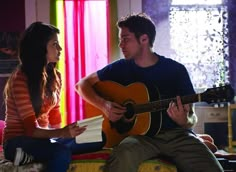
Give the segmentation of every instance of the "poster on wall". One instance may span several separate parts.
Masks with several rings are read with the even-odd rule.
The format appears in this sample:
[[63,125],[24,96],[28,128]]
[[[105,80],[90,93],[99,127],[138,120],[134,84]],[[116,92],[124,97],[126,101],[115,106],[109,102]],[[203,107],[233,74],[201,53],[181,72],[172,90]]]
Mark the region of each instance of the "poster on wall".
[[20,33],[18,32],[0,32],[0,76],[2,76],[9,75],[16,67],[19,63],[18,54],[18,46],[20,37]]
[[[20,35],[20,33],[18,32],[0,32],[0,92],[3,93],[4,91],[5,85],[9,77],[19,63],[18,54],[18,46]],[[4,120],[5,116],[5,107],[3,94],[1,94],[0,97],[0,120]]]

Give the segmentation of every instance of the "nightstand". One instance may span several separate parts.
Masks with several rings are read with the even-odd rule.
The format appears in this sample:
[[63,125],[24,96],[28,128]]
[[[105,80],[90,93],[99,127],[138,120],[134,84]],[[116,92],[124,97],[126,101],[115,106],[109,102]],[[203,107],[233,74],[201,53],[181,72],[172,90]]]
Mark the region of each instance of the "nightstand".
[[220,148],[227,147],[228,145],[228,140],[227,138],[228,134],[228,130],[227,126],[228,122],[228,106],[221,107],[205,106],[201,106],[199,105],[194,107],[194,110],[197,116],[198,116],[198,120],[197,124],[193,127],[194,132],[198,134],[209,134],[214,140],[216,145]]

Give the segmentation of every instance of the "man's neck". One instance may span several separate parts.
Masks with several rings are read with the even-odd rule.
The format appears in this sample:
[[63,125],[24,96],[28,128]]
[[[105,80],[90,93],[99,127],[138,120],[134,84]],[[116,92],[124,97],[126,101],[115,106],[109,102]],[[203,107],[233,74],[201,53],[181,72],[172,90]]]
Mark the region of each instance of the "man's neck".
[[147,54],[142,54],[142,55],[136,58],[135,57],[135,62],[138,66],[143,67],[147,67],[152,66],[157,63],[159,59],[158,56],[154,53],[150,51],[151,52],[145,53]]

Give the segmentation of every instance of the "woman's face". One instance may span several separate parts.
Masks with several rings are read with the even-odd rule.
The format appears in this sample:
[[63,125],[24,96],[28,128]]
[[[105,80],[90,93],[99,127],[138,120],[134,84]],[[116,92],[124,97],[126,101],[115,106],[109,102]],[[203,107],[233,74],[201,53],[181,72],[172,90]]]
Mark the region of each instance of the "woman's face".
[[59,46],[58,38],[57,34],[54,34],[52,38],[51,38],[47,44],[47,59],[48,63],[53,62],[58,62],[59,60],[60,52],[62,49],[60,45]]

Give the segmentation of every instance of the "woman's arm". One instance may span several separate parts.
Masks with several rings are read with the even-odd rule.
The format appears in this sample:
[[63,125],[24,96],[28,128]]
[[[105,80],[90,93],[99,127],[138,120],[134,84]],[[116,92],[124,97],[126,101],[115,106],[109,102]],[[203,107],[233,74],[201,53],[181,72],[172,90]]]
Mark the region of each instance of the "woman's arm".
[[71,124],[70,124],[62,128],[58,129],[47,129],[35,128],[34,132],[33,132],[32,136],[36,138],[73,138],[82,133],[86,130],[86,126],[80,127],[78,126],[76,122]]
[[24,124],[25,131],[25,135],[32,137],[39,138],[71,138],[76,136],[80,134],[85,131],[86,127],[86,126],[81,127],[77,125],[77,123],[76,122],[68,125],[62,128],[50,129],[44,129],[39,127],[35,118],[35,117],[31,116],[33,117],[29,117],[23,120]]

